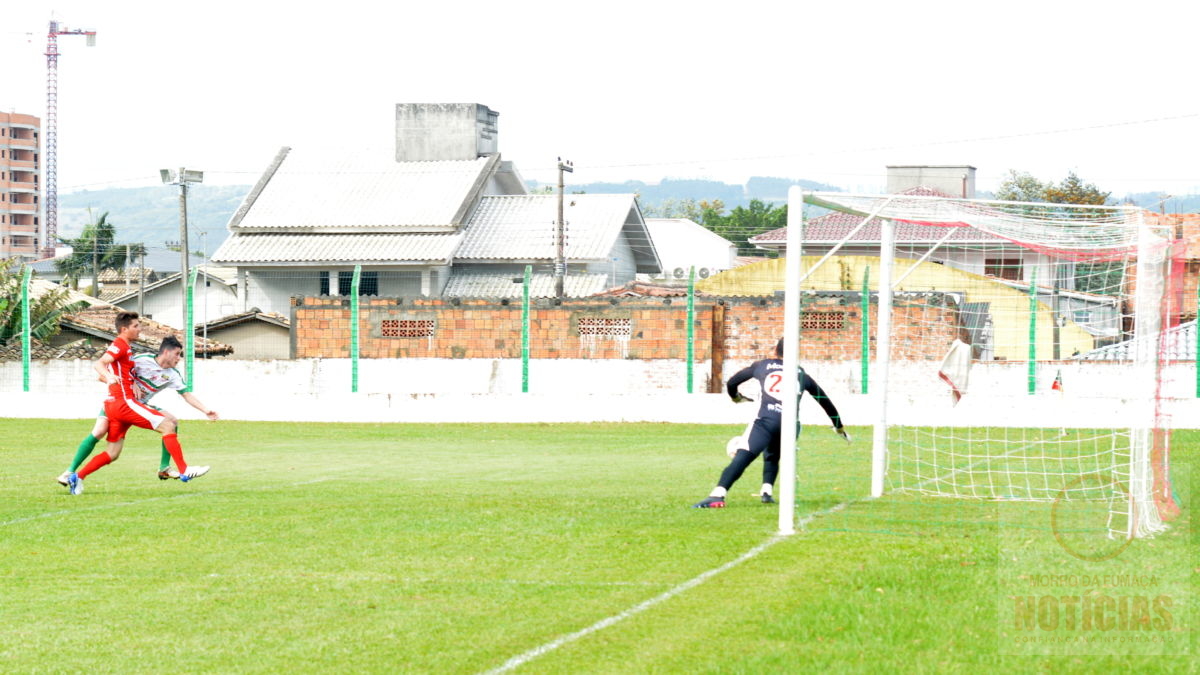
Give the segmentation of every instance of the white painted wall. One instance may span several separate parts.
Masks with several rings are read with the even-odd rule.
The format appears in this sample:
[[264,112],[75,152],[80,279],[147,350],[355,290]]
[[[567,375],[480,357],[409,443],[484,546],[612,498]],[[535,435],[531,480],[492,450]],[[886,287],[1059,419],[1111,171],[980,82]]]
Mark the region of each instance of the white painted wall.
[[[210,285],[206,286],[198,281],[194,293],[194,322],[198,324],[240,312],[240,303],[235,288],[215,280],[207,280]],[[143,295],[144,313],[157,322],[176,327],[183,327],[182,294],[179,282],[174,281]],[[123,302],[118,306],[131,311],[138,311],[138,301],[136,296]]]
[[[388,359],[360,361],[360,393],[351,394],[349,359],[315,359],[290,361],[198,361],[196,394],[228,419],[259,420],[413,422],[551,422],[642,421],[741,424],[755,415],[756,406],[732,404],[723,394],[687,394],[685,365],[678,361],[592,360],[577,359],[535,360],[530,363],[530,393],[522,395],[520,360]],[[1065,394],[1049,391],[1058,365],[1042,367],[1037,395],[1027,395],[1025,367],[1019,364],[980,364],[972,369],[969,392],[957,406],[952,404],[948,388],[936,377],[936,362],[892,364],[891,422],[899,424],[959,426],[1080,427],[1131,426],[1150,409],[1150,403],[1129,398],[1121,389],[1138,374],[1127,365],[1114,363],[1062,364]],[[30,393],[21,392],[21,363],[0,362],[0,417],[86,418],[92,416],[105,393],[88,361],[34,362]],[[828,391],[849,425],[868,425],[875,417],[875,398],[858,393],[859,365],[854,362],[816,362],[805,365],[809,373]],[[1168,367],[1164,408],[1176,428],[1200,428],[1200,400],[1195,397],[1195,365],[1181,364]],[[805,424],[823,426],[828,422],[818,405],[805,396],[801,417]],[[198,413],[168,392],[159,403],[186,419],[198,419]],[[709,364],[696,364],[696,390],[703,390]],[[727,376],[746,364],[727,363]]]

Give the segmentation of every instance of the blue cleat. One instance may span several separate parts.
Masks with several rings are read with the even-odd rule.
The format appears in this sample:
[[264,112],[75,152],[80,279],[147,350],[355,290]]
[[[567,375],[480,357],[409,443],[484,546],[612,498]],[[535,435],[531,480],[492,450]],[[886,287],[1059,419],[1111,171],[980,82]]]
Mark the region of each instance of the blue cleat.
[[209,466],[189,466],[186,470],[179,475],[179,480],[182,482],[186,482],[204,475],[209,472],[210,468]]
[[76,472],[71,472],[67,478],[67,482],[69,489],[71,495],[79,495],[83,493],[84,489],[83,479],[80,478]]

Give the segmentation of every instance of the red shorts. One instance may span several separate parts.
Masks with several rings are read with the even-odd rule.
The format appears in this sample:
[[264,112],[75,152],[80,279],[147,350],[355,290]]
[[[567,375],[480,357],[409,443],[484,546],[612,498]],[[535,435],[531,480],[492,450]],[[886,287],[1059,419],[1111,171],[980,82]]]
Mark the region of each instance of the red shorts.
[[127,400],[110,397],[104,401],[104,415],[109,421],[107,442],[116,442],[122,439],[131,425],[147,429],[155,429],[168,418],[152,407],[134,400]]

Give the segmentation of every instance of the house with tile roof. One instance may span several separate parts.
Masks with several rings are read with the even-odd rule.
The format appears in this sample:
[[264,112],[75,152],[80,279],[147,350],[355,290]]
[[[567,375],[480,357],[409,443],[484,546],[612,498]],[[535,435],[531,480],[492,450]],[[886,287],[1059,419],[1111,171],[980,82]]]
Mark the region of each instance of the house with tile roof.
[[[107,293],[109,303],[130,311],[136,311],[161,323],[180,327],[184,325],[183,298],[180,272],[175,272],[145,284],[140,290],[135,283],[132,287],[121,284],[119,293]],[[237,291],[235,269],[210,265],[196,266],[196,283],[193,296],[193,321],[197,325],[217,318],[237,313],[239,297]]]
[[[236,269],[239,313],[256,307],[267,313],[289,314],[292,297],[349,295],[354,266],[362,265],[359,294],[387,296],[519,296],[522,285],[512,281],[529,264],[535,265],[534,293],[538,294],[552,276],[557,196],[529,194],[513,163],[502,160],[497,148],[496,113],[479,104],[398,104],[395,155],[380,150],[328,153],[283,147],[230,220],[230,235],[212,257],[213,262]],[[634,195],[572,195],[564,206],[566,226],[567,294],[586,295],[632,279],[636,273],[658,270],[657,259]]]
[[[1063,290],[1075,290],[1075,264],[1055,260],[1049,256],[970,226],[951,228],[928,227],[912,223],[897,223],[895,229],[895,257],[933,262],[976,275],[988,276],[1009,281],[1048,283],[1053,279],[1056,287]],[[876,219],[855,232],[865,219],[861,216],[835,211],[805,221],[803,243],[803,254],[822,256],[841,244],[837,255],[879,256],[882,227]],[[758,248],[783,255],[787,246],[787,226],[751,237],[748,242]],[[953,197],[946,185],[938,186],[920,185],[901,189],[897,194],[936,197]],[[955,177],[950,186],[961,180],[964,190],[973,190],[973,167],[960,167],[970,170],[971,179]],[[889,175],[889,185],[904,186],[906,182]],[[894,169],[914,170],[920,167],[888,167]],[[964,195],[972,198],[972,191]]]

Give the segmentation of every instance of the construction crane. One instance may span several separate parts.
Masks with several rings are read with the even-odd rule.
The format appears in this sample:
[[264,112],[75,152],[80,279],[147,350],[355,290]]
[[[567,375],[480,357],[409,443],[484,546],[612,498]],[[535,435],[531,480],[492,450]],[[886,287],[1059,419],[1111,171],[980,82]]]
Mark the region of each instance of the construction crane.
[[58,205],[57,200],[57,72],[58,56],[57,39],[59,35],[85,35],[87,46],[95,46],[96,32],[78,29],[72,30],[58,21],[50,20],[49,25],[47,51],[47,96],[45,140],[45,222],[44,255],[53,256],[55,245],[58,239],[57,232]]

